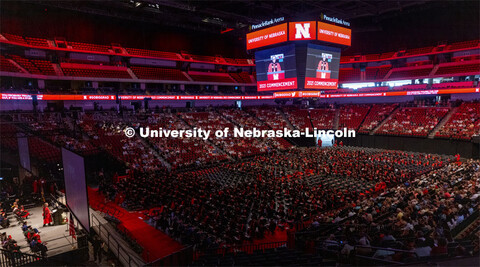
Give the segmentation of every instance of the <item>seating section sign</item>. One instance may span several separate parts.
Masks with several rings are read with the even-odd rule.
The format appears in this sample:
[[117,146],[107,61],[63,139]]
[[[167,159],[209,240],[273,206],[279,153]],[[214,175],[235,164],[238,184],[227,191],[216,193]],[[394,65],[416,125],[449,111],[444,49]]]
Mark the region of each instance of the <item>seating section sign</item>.
[[287,22],[282,24],[278,25],[261,30],[247,34],[247,50],[284,42],[287,41]]

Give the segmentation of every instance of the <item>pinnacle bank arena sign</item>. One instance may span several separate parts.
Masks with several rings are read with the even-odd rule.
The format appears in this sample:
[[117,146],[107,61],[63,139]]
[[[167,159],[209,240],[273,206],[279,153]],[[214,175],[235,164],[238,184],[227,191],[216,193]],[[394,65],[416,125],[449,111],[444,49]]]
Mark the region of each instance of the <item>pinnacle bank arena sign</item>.
[[351,30],[347,28],[322,22],[312,21],[305,21],[303,22],[290,22],[277,25],[249,33],[246,36],[246,43],[247,50],[255,49],[275,44],[277,44],[289,41],[316,40],[344,46],[351,46]]

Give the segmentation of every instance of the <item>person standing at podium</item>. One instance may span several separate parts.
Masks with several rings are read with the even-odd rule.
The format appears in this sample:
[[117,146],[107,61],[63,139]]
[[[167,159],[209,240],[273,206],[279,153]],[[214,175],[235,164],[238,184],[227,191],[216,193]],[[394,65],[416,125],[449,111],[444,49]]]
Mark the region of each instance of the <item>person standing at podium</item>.
[[317,69],[316,78],[326,79],[330,79],[330,74],[329,61],[330,61],[327,57],[330,55],[328,54],[322,53],[322,57],[318,64]]
[[268,67],[268,71],[269,73],[274,72],[279,72],[281,71],[281,67],[280,63],[276,62],[277,58],[276,56],[273,56],[271,57],[272,61],[269,65]]

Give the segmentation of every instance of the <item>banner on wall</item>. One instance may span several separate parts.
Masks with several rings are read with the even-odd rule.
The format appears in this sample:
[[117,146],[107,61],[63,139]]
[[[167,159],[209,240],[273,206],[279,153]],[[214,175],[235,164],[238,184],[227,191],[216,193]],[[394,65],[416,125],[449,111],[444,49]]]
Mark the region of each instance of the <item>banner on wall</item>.
[[[150,98],[153,100],[168,100],[172,101],[179,100],[260,100],[280,98],[306,98],[310,97],[331,98],[362,97],[376,97],[399,96],[431,95],[446,94],[480,93],[480,88],[458,88],[454,89],[442,89],[430,90],[408,91],[373,92],[367,93],[327,93],[321,94],[321,91],[303,91],[281,92],[275,92],[271,95],[243,96],[220,96],[216,95],[212,96],[204,95],[193,96],[177,95],[120,95],[119,98],[123,100],[142,100],[146,98]],[[53,101],[51,100],[66,101],[113,101],[117,98],[113,95],[58,95],[40,94],[36,96],[38,101]],[[32,101],[32,95],[24,94],[18,94],[2,93],[0,96],[0,100],[23,100]]]

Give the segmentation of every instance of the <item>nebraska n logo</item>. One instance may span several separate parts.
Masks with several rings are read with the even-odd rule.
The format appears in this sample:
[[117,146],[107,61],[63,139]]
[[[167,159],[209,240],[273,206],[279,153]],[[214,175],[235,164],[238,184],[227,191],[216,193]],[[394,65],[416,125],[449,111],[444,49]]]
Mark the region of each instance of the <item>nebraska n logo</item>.
[[310,31],[310,23],[303,23],[303,25],[299,23],[296,23],[295,26],[296,30],[295,39],[300,39],[304,38],[307,39],[311,38]]

